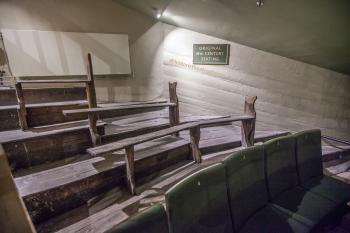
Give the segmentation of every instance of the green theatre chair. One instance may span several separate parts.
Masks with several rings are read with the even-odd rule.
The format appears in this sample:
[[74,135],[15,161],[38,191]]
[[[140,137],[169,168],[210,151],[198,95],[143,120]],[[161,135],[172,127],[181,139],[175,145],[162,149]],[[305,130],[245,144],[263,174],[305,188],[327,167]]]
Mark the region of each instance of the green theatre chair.
[[302,223],[296,219],[277,208],[273,204],[269,204],[264,172],[264,155],[263,146],[255,146],[243,150],[226,158],[223,163],[225,164],[230,204],[235,232],[244,233],[252,233],[256,232],[263,233],[274,233],[279,232],[288,233],[295,232],[302,233],[310,231],[310,227]]
[[295,138],[292,136],[285,136],[264,143],[264,149],[266,172],[269,196],[271,202],[281,207],[281,209],[292,214],[297,214],[298,216],[302,216],[299,220],[311,227],[316,227],[324,220],[329,220],[335,211],[336,209],[336,204],[329,200],[307,190],[298,185],[298,178],[296,165],[295,146]]
[[175,233],[229,233],[233,232],[226,187],[225,172],[224,164],[216,164],[191,175],[174,186],[165,194],[167,211],[169,216],[169,220],[170,232]]
[[164,207],[160,204],[157,204],[144,211],[130,218],[124,222],[120,224],[105,233],[169,233],[167,217]]
[[296,147],[297,163],[299,174],[299,179],[301,186],[311,191],[312,192],[329,199],[333,201],[339,205],[344,205],[350,201],[350,185],[346,183],[336,179],[328,176],[324,176],[323,172],[322,159],[321,134],[321,130],[310,130],[294,134],[296,141]]

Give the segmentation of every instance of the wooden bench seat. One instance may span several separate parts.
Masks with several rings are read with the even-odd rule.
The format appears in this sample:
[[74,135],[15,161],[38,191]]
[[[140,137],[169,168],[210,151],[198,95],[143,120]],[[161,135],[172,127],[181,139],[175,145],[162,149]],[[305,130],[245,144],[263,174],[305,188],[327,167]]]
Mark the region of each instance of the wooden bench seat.
[[64,110],[63,113],[66,117],[67,116],[78,114],[86,113],[87,115],[93,113],[104,113],[119,110],[124,110],[141,109],[148,108],[167,107],[176,106],[176,104],[174,103],[153,103],[149,104],[141,104],[123,105],[110,107],[96,108],[79,109],[73,110]]
[[22,80],[20,79],[15,81],[18,83],[31,84],[38,84],[43,83],[41,84],[48,83],[86,83],[90,82],[90,80],[84,79],[57,79],[39,80]]
[[135,194],[135,185],[134,150],[134,146],[148,141],[177,133],[184,130],[190,130],[190,136],[192,152],[193,157],[196,162],[201,163],[201,157],[199,147],[200,133],[200,129],[198,123],[188,123],[186,124],[178,125],[165,129],[131,138],[127,138],[122,140],[97,147],[88,149],[87,152],[92,155],[101,155],[115,151],[125,149],[126,154],[125,152],[126,169],[129,189],[132,194]]

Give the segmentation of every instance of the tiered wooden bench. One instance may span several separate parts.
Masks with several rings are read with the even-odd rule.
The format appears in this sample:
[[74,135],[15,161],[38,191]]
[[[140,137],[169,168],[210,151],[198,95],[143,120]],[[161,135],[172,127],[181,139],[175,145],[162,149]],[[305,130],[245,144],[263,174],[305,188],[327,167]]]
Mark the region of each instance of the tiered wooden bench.
[[161,102],[163,101],[152,103],[152,102],[140,104],[122,105],[98,108],[96,107],[84,109],[68,110],[64,110],[63,113],[66,116],[71,116],[83,114],[87,114],[89,121],[89,127],[93,144],[96,146],[101,144],[101,135],[99,135],[96,129],[96,121],[99,116],[100,118],[102,114],[106,114],[114,112],[127,111],[145,109],[165,108],[168,107],[169,109],[169,118],[170,126],[174,126],[179,124],[179,105],[178,98],[176,93],[176,89],[177,83],[176,82],[172,83],[169,83],[169,90],[170,102]]
[[199,127],[198,123],[189,123],[175,126],[162,130],[146,134],[131,138],[129,138],[116,142],[93,148],[87,150],[90,154],[95,155],[100,155],[123,149],[125,149],[126,154],[125,155],[126,166],[128,186],[132,194],[135,194],[135,176],[134,153],[134,146],[145,142],[183,131],[189,129],[191,134],[191,144],[192,152],[194,160],[200,162],[199,139]]
[[15,87],[18,104],[18,118],[21,129],[24,130],[28,129],[28,119],[27,115],[28,115],[24,96],[23,91],[23,84],[53,84],[53,83],[57,84],[61,83],[66,84],[77,84],[75,83],[85,84],[88,104],[90,108],[97,108],[97,103],[95,90],[93,73],[92,69],[91,56],[92,55],[88,54],[87,59],[87,69],[88,77],[86,80],[82,79],[60,79],[52,80],[54,79],[46,80],[27,80],[15,79]]
[[242,146],[248,147],[254,145],[255,120],[256,116],[254,104],[257,98],[256,96],[253,97],[246,97],[245,102],[245,114],[240,116],[233,116],[225,118],[206,120],[183,124],[175,126],[165,129],[135,137],[129,138],[97,147],[88,149],[88,153],[95,156],[110,153],[119,150],[125,149],[125,155],[127,179],[129,189],[132,194],[136,193],[135,189],[134,146],[148,141],[177,133],[181,131],[188,130],[190,131],[190,140],[193,160],[201,164],[201,153],[199,148],[200,134],[200,127],[208,127],[224,123],[229,123],[237,121],[242,121]]

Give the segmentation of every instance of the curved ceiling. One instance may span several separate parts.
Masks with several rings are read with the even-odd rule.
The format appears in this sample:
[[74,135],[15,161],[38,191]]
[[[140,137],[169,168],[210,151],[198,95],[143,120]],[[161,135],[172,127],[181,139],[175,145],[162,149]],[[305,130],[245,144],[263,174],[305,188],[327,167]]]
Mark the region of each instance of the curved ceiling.
[[162,12],[161,21],[245,45],[276,54],[350,75],[350,0],[289,0],[265,0],[263,6],[258,7],[255,0],[134,0],[117,0],[122,4],[154,17],[157,13]]

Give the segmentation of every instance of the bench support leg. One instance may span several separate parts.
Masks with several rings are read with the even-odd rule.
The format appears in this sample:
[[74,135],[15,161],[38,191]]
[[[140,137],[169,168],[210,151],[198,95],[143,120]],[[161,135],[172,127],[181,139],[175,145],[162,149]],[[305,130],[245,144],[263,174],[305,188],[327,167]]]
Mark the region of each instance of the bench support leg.
[[255,117],[251,120],[242,120],[241,133],[242,139],[242,146],[245,147],[249,147],[254,145],[255,127],[256,117],[255,106],[255,102],[258,98],[255,96],[246,96],[245,99],[244,113],[247,115],[251,115]]
[[[174,83],[169,82],[169,94],[170,102],[176,104],[176,106],[170,106],[169,109],[169,119],[170,125],[171,127],[179,124],[180,123],[179,110],[179,103],[177,94],[176,90],[177,82],[172,82]],[[173,135],[175,136],[179,136],[179,134],[178,132]]]
[[201,163],[201,154],[199,146],[200,136],[200,126],[195,126],[197,127],[190,128],[190,135],[191,147],[193,159],[198,163]]
[[[86,83],[86,91],[89,108],[96,108],[97,106],[96,92],[95,91],[94,78],[92,65],[91,56],[92,55],[88,54],[87,59],[87,74],[89,82]],[[97,126],[98,115],[96,113],[92,113],[88,115],[89,127],[89,129],[93,146],[97,146],[97,145],[101,144],[101,137],[98,133]]]
[[134,153],[134,146],[130,146],[125,148],[125,153],[126,168],[127,182],[129,190],[132,195],[134,195],[136,194],[135,187],[135,178]]
[[97,115],[93,113],[90,113],[88,116],[89,130],[91,139],[93,146],[97,146],[101,144],[101,137],[98,132],[97,125]]
[[19,106],[17,110],[19,122],[21,129],[24,130],[28,129],[27,114],[24,97],[22,86],[22,84],[16,82],[15,85],[16,95],[18,103]]

